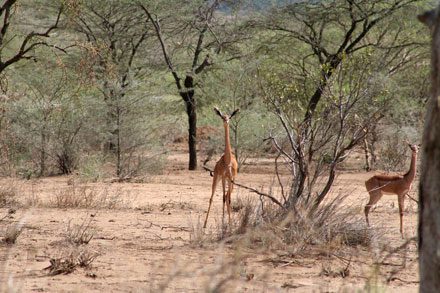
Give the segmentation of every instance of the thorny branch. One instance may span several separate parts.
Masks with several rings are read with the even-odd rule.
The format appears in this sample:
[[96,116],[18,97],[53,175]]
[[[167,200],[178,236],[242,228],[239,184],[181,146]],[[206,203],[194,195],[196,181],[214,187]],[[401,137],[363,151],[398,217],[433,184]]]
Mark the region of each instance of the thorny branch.
[[[241,187],[259,195],[262,196],[269,198],[272,202],[276,204],[283,209],[285,209],[285,207],[274,197],[268,194],[267,194],[255,189],[244,185],[236,182],[237,181],[232,181],[233,184],[237,186]],[[209,168],[205,166],[202,167],[207,171],[210,172],[210,176],[213,176],[213,172],[215,172]]]

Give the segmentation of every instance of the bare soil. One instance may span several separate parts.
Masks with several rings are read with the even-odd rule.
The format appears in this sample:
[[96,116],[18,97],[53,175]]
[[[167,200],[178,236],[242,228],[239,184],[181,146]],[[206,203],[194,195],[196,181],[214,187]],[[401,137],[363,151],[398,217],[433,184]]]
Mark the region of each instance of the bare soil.
[[[330,247],[305,254],[288,256],[281,251],[266,249],[254,250],[237,246],[234,242],[205,240],[200,228],[203,223],[210,195],[211,179],[207,171],[186,171],[187,154],[175,153],[168,158],[169,162],[164,174],[149,177],[141,183],[115,182],[84,183],[76,176],[66,176],[27,180],[9,178],[0,180],[0,186],[15,189],[17,204],[0,209],[0,230],[2,234],[11,224],[23,229],[15,244],[0,244],[0,292],[200,292],[209,291],[242,292],[347,292],[361,291],[417,292],[419,284],[416,242],[410,240],[417,233],[417,203],[407,199],[404,220],[405,234],[403,240],[399,233],[399,220],[396,196],[385,195],[371,214],[372,227],[383,232],[381,236],[387,246],[386,251],[373,245],[369,247],[351,247],[342,249]],[[72,273],[50,276],[46,268],[50,266],[50,260],[64,255],[72,246],[65,242],[69,227],[89,221],[95,237],[90,242],[80,247],[98,255],[88,268],[77,267]],[[368,200],[363,182],[373,173],[341,172],[332,191],[333,195],[350,192],[349,200],[363,218],[363,207]],[[272,166],[268,160],[257,160],[238,174],[237,182],[259,189],[268,190],[274,179]],[[89,208],[57,208],[55,202],[70,191],[80,192],[94,192],[96,197],[103,198],[112,205]],[[222,206],[219,186],[209,218],[206,236],[217,231],[221,220]],[[242,197],[258,196],[236,187],[233,196],[233,202]],[[396,253],[386,257],[395,248]]]

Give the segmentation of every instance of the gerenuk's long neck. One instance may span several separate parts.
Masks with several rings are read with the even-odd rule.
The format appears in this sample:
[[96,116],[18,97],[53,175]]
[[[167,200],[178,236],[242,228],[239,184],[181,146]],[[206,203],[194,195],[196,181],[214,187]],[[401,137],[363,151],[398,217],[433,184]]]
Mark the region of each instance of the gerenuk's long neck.
[[415,179],[416,172],[417,154],[417,152],[412,152],[411,162],[409,171],[404,175],[405,179],[409,181],[413,181],[414,177]]
[[227,164],[228,164],[231,162],[232,152],[230,143],[229,130],[229,124],[225,123],[224,122],[225,136],[225,144],[224,159]]

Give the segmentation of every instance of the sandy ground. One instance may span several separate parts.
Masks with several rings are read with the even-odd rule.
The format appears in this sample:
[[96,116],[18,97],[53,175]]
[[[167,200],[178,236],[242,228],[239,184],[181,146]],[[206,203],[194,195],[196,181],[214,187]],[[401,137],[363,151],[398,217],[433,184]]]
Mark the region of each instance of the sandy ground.
[[[0,223],[0,228],[3,233],[8,226],[15,225],[22,227],[22,232],[14,245],[0,244],[0,292],[197,292],[214,291],[219,288],[226,292],[345,292],[376,290],[383,292],[418,292],[417,246],[413,241],[408,244],[403,255],[400,251],[379,265],[374,265],[378,255],[386,255],[373,247],[352,247],[344,251],[343,257],[334,257],[339,254],[330,247],[328,252],[280,258],[281,251],[257,250],[235,247],[234,242],[209,242],[197,245],[197,237],[201,237],[199,228],[203,222],[210,194],[211,179],[206,171],[185,171],[186,154],[175,154],[169,157],[169,165],[163,175],[154,176],[141,183],[81,183],[79,179],[71,176],[45,178],[32,180],[2,179],[0,185],[13,188],[20,203],[26,207],[0,209],[0,217],[7,215]],[[397,248],[416,235],[417,217],[417,204],[408,200],[405,215],[405,238],[401,238],[398,231],[399,226],[396,196],[385,196],[370,216],[373,227],[380,227],[389,249]],[[65,241],[69,227],[89,222],[94,237],[89,243],[79,248],[97,256],[88,268],[77,268],[73,273],[50,276],[46,268],[50,265],[50,259],[63,256],[71,247]],[[341,173],[331,193],[350,192],[349,201],[361,214],[368,197],[362,184],[371,173]],[[92,192],[95,196],[117,204],[112,208],[54,208],[56,200],[73,190],[78,194]],[[271,166],[262,161],[260,168],[249,168],[238,175],[237,182],[256,188],[269,188],[273,179]],[[215,196],[207,231],[215,231],[221,221],[221,196]],[[233,195],[233,202],[241,197],[256,196],[243,189],[237,188]],[[325,268],[337,271],[349,267],[349,276],[343,277],[339,274],[323,274]]]

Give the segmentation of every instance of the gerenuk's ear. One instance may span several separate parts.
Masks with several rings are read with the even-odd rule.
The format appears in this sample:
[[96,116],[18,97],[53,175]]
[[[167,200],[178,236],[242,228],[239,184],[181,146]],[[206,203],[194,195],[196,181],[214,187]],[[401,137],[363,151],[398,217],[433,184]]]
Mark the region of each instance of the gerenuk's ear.
[[214,110],[217,114],[218,115],[223,118],[223,116],[220,110],[216,107],[214,107]]
[[418,20],[426,25],[431,29],[433,28],[436,20],[436,10],[429,10],[431,11],[426,11],[426,12],[417,16]]
[[234,110],[231,114],[230,117],[231,118],[241,110],[239,109]]

